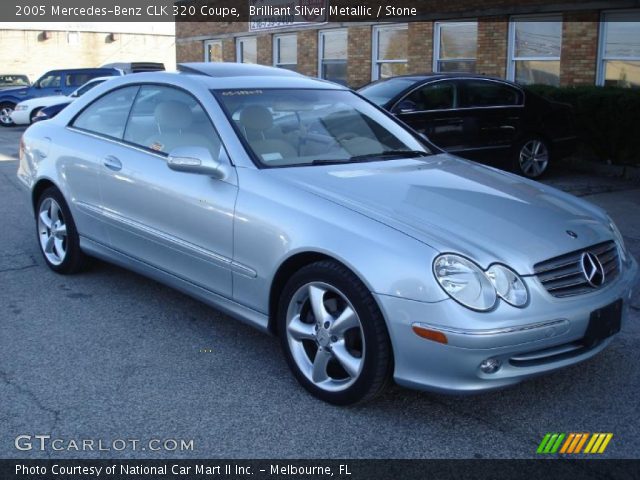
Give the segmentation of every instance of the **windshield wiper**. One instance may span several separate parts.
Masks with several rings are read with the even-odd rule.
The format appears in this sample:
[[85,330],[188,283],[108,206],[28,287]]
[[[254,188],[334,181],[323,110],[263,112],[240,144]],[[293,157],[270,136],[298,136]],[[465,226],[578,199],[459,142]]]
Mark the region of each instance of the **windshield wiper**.
[[310,162],[309,165],[325,165],[349,163],[354,163],[371,161],[379,158],[403,156],[410,158],[430,156],[431,154],[425,151],[411,150],[388,150],[382,152],[367,154],[353,156],[348,158],[334,159],[317,159]]
[[428,152],[416,150],[387,150],[382,152],[360,155],[352,157],[351,158],[352,161],[361,161],[366,159],[379,158],[392,157],[403,156],[408,158],[417,157],[424,157],[432,155]]

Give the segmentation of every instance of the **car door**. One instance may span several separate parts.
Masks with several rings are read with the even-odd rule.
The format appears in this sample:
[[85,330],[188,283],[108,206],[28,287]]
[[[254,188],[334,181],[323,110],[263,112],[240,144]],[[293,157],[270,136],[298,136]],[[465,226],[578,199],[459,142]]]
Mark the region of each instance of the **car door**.
[[138,92],[128,119],[122,142],[112,144],[109,152],[104,158],[103,174],[101,178],[102,204],[107,220],[107,231],[112,248],[218,294],[231,297],[232,276],[231,271],[233,251],[232,244],[234,209],[237,192],[235,172],[223,181],[210,176],[172,171],[167,165],[167,154],[176,147],[198,146],[207,148],[215,159],[228,163],[225,151],[209,117],[195,97],[181,89],[160,85],[143,85]]
[[64,76],[62,71],[50,71],[42,76],[35,84],[32,90],[33,94],[38,97],[59,95],[63,94],[62,85]]
[[458,95],[456,82],[451,80],[440,80],[424,84],[411,91],[395,104],[392,111],[396,116],[419,132],[424,134],[435,144],[446,151],[456,151],[466,147],[464,132],[464,120],[457,109]]
[[104,171],[104,161],[112,152],[114,142],[122,138],[126,121],[139,87],[131,86],[113,90],[95,100],[81,111],[67,128],[60,133],[64,138],[54,139],[57,144],[68,146],[59,160],[60,168],[65,174],[67,195],[72,201],[74,217],[80,235],[105,246],[109,244],[106,228],[106,221],[100,193],[100,178]]
[[509,155],[511,147],[517,139],[522,124],[524,96],[519,88],[500,81],[489,79],[463,79],[458,81],[459,87],[459,105],[465,127],[465,135],[468,139],[469,144],[467,149],[460,153],[466,157],[491,163],[498,163]]

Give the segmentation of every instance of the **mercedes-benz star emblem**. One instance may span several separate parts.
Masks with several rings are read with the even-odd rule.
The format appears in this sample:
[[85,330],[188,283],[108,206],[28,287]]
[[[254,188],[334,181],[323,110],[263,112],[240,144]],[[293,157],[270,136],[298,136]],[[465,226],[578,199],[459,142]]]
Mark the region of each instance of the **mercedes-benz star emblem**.
[[582,253],[581,261],[581,265],[584,276],[590,286],[596,288],[602,286],[605,280],[605,273],[602,265],[595,254],[588,252]]
[[579,238],[578,237],[577,233],[574,232],[570,230],[567,230],[566,233],[571,237],[575,239]]

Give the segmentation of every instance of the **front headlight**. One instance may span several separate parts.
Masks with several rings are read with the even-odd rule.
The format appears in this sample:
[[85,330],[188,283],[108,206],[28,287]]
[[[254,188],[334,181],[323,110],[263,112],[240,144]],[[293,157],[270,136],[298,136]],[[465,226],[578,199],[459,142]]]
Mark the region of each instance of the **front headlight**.
[[615,224],[612,219],[609,218],[609,227],[613,234],[616,242],[618,244],[620,255],[622,262],[627,263],[627,257],[626,248],[623,237],[621,233]]
[[25,105],[19,104],[14,107],[14,111],[19,111],[26,110],[28,107]]
[[528,296],[527,289],[519,276],[514,272],[508,268],[502,265],[494,264],[487,270],[486,275],[492,283],[496,290],[498,296],[513,306],[522,307],[527,304]]
[[461,256],[450,254],[446,254],[436,257],[433,266],[434,274],[438,282],[448,295],[463,305],[471,309],[483,311],[490,310],[495,305],[497,298],[496,290],[492,283],[479,266]]

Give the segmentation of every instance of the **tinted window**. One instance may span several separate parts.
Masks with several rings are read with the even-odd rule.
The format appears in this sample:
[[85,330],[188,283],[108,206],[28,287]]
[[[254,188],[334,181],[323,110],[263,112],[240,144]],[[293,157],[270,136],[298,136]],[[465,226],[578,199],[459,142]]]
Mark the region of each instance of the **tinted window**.
[[213,157],[217,159],[220,149],[220,141],[206,113],[194,97],[184,91],[169,87],[153,85],[148,85],[140,88],[132,109],[123,139],[147,149],[163,153],[169,153],[177,147],[196,146],[208,148]]
[[480,107],[501,106],[520,105],[522,102],[522,96],[519,90],[504,84],[496,82],[479,80],[464,81],[464,94],[460,107]]
[[41,78],[38,82],[38,86],[42,88],[55,87],[61,87],[61,74],[47,74]]
[[386,103],[405,89],[411,85],[417,80],[408,78],[398,78],[385,81],[377,82],[361,88],[358,92],[371,101],[378,105],[382,105]]
[[128,115],[139,87],[133,86],[115,90],[97,99],[82,111],[80,115],[73,122],[74,127],[115,138],[122,139]]
[[66,86],[80,86],[84,84],[91,79],[96,77],[96,74],[86,73],[72,73],[66,75],[65,82]]
[[401,103],[407,102],[407,109],[409,104],[412,109],[419,111],[449,109],[454,108],[456,104],[456,85],[452,82],[437,82],[422,87],[408,95]]

